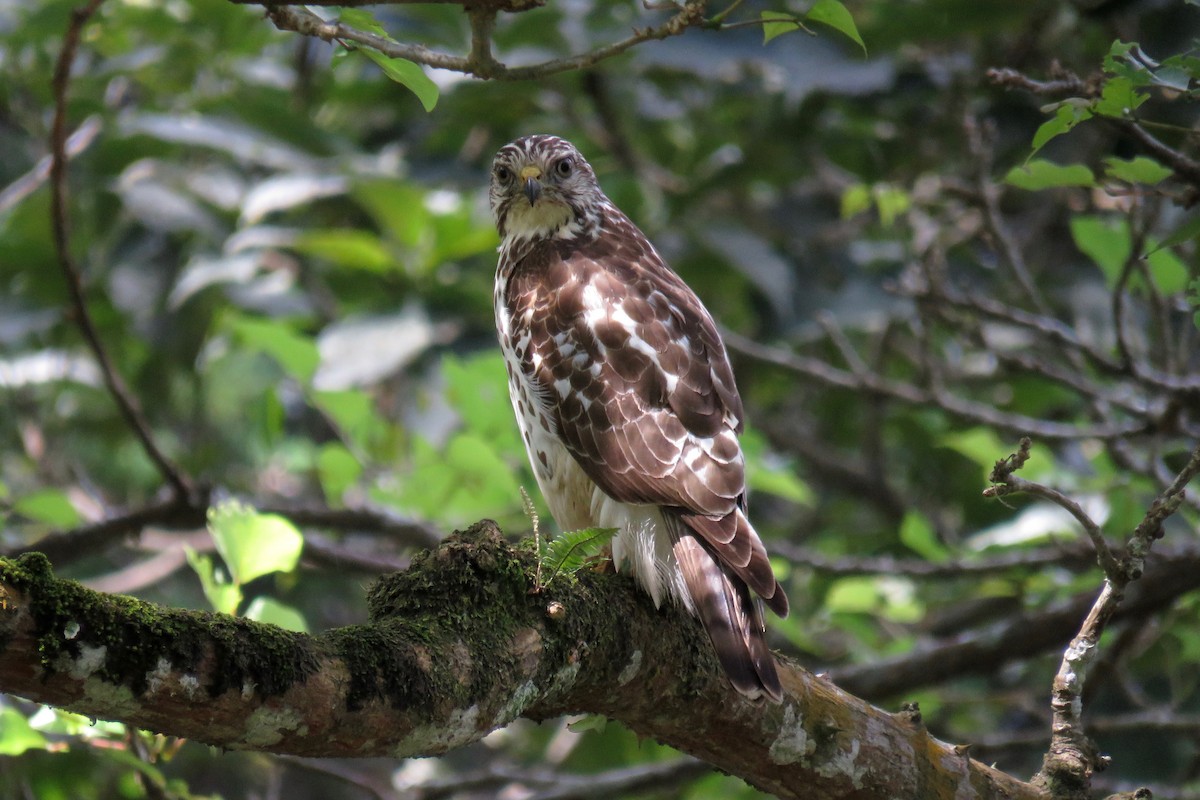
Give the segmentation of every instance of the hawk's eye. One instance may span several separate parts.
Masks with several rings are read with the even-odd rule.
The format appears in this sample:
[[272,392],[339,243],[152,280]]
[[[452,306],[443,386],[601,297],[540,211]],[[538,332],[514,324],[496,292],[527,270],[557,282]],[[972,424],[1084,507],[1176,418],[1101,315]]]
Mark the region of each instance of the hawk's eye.
[[512,177],[512,171],[508,168],[504,166],[497,166],[495,169],[495,176],[498,181],[502,183],[507,183]]
[[565,178],[572,174],[574,166],[573,159],[570,157],[565,157],[557,162],[555,169],[558,175]]

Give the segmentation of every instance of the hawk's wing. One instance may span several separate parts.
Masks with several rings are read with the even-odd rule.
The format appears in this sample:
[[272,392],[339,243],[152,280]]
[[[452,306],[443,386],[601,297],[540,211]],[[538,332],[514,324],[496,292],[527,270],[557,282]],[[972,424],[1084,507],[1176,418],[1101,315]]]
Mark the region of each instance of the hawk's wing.
[[705,541],[717,557],[779,613],[786,614],[787,602],[773,575],[764,548],[746,519],[744,465],[737,434],[741,430],[743,410],[726,354],[711,317],[691,290],[667,267],[638,229],[621,216],[610,220],[605,234],[590,242],[546,241],[527,253],[508,281],[505,301],[512,316],[514,340],[529,342],[517,355],[543,411],[557,424],[555,431],[589,477],[608,495],[621,502],[658,505],[669,509]]

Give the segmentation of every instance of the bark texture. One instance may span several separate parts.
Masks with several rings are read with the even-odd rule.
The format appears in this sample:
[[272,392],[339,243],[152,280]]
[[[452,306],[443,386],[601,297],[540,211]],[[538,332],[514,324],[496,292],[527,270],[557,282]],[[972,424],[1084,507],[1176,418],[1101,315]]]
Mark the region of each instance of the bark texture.
[[1046,793],[968,758],[964,751],[932,738],[911,710],[894,716],[783,660],[780,664],[785,700],[779,705],[748,702],[724,681],[699,624],[673,609],[657,610],[625,577],[588,571],[558,578],[538,593],[532,593],[533,557],[505,542],[494,524],[485,521],[417,557],[409,570],[385,577],[370,591],[371,622],[310,636],[219,614],[164,608],[130,598],[101,594],[53,577],[48,561],[38,553],[0,562],[0,690],[67,709],[223,747],[312,756],[434,756],[471,742],[521,716],[537,720],[578,712],[602,714],[645,736],[677,747],[782,798],[921,798],[1047,798]]

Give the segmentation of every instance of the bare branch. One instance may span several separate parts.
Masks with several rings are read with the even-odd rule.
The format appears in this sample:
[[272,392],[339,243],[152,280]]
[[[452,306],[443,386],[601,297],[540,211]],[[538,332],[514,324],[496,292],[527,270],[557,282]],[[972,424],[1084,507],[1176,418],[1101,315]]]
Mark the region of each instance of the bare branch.
[[[373,5],[444,4],[462,6],[465,10],[482,9],[517,13],[544,6],[547,0],[316,0],[302,4],[307,6],[330,7],[359,7]],[[270,10],[297,5],[291,0],[229,0],[236,5],[258,5]]]
[[511,7],[501,4],[463,2],[469,14],[472,32],[472,42],[469,56],[459,56],[433,51],[422,46],[402,43],[337,22],[326,22],[314,14],[286,5],[262,2],[276,27],[329,41],[350,41],[372,48],[391,58],[403,58],[426,66],[445,69],[494,80],[530,80],[572,70],[584,69],[647,41],[663,39],[682,34],[688,29],[703,25],[706,0],[688,0],[665,22],[657,26],[635,30],[630,36],[581,54],[525,66],[510,67],[496,60],[491,52],[490,41],[491,30],[497,10],[522,11],[543,4],[531,2]]
[[1089,96],[1097,92],[1098,88],[1072,74],[1068,74],[1052,81],[1037,81],[1016,70],[1009,68],[993,68],[986,71],[986,76],[993,84],[1010,89],[1023,89],[1038,94],[1064,94],[1071,93]]
[[[33,168],[12,182],[0,192],[0,214],[4,214],[38,189],[49,179],[52,160],[52,156],[45,156],[37,162]],[[87,150],[96,140],[103,127],[100,115],[93,115],[86,118],[74,132],[67,139],[64,150],[68,158],[74,157]]]
[[787,541],[772,541],[771,550],[798,566],[805,566],[822,573],[839,576],[860,575],[902,575],[915,578],[954,579],[972,575],[987,575],[1022,569],[1042,568],[1052,566],[1078,569],[1095,565],[1094,550],[1082,544],[1074,548],[1051,547],[1034,550],[1007,552],[991,556],[975,558],[957,558],[939,562],[933,562],[915,558],[900,558],[888,556],[828,556],[805,549]]
[[[1044,653],[1060,647],[1078,630],[1080,621],[1094,604],[1095,594],[1089,592],[1036,611],[1020,614],[980,630],[926,643],[903,655],[879,660],[873,663],[830,669],[830,677],[841,687],[859,696],[879,701],[951,679],[973,674],[994,675],[999,664]],[[1113,618],[1141,618],[1168,608],[1183,594],[1200,589],[1200,552],[1190,550],[1171,554],[1169,560],[1158,561],[1146,570],[1146,579],[1132,586]]]
[[[1112,553],[1099,526],[1083,509],[1078,503],[1057,490],[1012,474],[1016,467],[1005,470],[1000,469],[999,462],[992,479],[998,481],[983,491],[985,497],[999,498],[1018,493],[1030,494],[1048,500],[1069,512],[1081,525],[1091,541],[1102,569],[1109,578],[1114,578],[1122,572],[1122,567]],[[1022,449],[1027,456],[1029,439],[1024,439]]]
[[81,275],[71,250],[68,193],[66,174],[68,161],[66,125],[67,97],[72,67],[83,27],[100,6],[103,0],[90,0],[87,4],[73,10],[54,71],[52,83],[55,105],[50,141],[51,155],[50,171],[51,213],[54,247],[71,299],[73,317],[99,366],[106,386],[126,422],[136,435],[144,450],[177,497],[185,497],[193,493],[190,481],[180,469],[158,446],[138,401],[116,369],[103,344],[87,306]]
[[1040,313],[1048,314],[1048,307],[1041,293],[1035,285],[1020,247],[1004,219],[999,206],[1001,189],[991,174],[994,164],[993,151],[994,125],[982,125],[972,116],[968,115],[964,122],[969,148],[976,166],[975,187],[988,227],[999,246],[1000,253],[1027,298]]
[[[31,552],[41,552],[55,563],[66,564],[96,554],[129,538],[135,538],[147,527],[154,526],[182,530],[204,528],[210,499],[206,495],[187,498],[173,498],[64,532],[50,534],[30,544],[13,548],[2,555],[12,557]],[[315,506],[257,505],[252,502],[260,513],[277,514],[285,517],[300,527],[378,534],[404,546],[418,548],[432,547],[441,540],[441,534],[430,523],[380,510],[350,508],[334,509]],[[328,562],[340,559],[358,568],[357,560],[318,538],[308,542],[310,549],[306,554]],[[383,571],[383,564],[375,571]]]
[[934,405],[954,417],[971,423],[988,425],[1012,433],[1033,435],[1041,439],[1060,441],[1092,438],[1105,440],[1123,438],[1143,432],[1147,426],[1140,422],[1078,425],[1046,420],[1005,412],[988,405],[961,398],[944,389],[929,390],[872,373],[860,376],[831,366],[824,361],[761,344],[725,329],[721,332],[729,349],[755,359],[781,367],[830,386],[875,394],[922,406]]
[[206,525],[207,499],[173,497],[138,509],[66,531],[49,534],[31,544],[17,547],[2,554],[10,558],[30,552],[41,552],[54,563],[65,564],[91,556],[119,543],[129,537],[134,537],[149,525],[180,529],[194,529]]
[[1077,634],[1065,651],[1053,683],[1051,706],[1053,717],[1050,746],[1036,781],[1039,785],[1068,787],[1083,792],[1088,789],[1092,774],[1103,769],[1106,763],[1084,731],[1082,697],[1090,668],[1097,655],[1100,637],[1121,604],[1128,584],[1142,577],[1145,559],[1153,543],[1162,536],[1162,522],[1180,507],[1185,486],[1200,472],[1200,445],[1196,445],[1187,464],[1168,488],[1156,498],[1130,538],[1125,559],[1116,572],[1110,574]]

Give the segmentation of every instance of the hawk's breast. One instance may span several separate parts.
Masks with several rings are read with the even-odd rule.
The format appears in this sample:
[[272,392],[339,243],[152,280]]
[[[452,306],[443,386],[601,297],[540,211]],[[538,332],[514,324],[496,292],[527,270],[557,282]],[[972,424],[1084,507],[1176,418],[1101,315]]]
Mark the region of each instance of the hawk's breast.
[[[598,488],[567,449],[560,437],[555,420],[546,409],[545,393],[555,389],[539,385],[523,366],[525,360],[539,361],[541,355],[531,352],[532,343],[531,322],[535,310],[533,306],[510,307],[507,298],[508,276],[498,272],[494,300],[498,336],[507,371],[509,394],[521,434],[540,489],[555,519],[563,530],[581,529],[599,524],[592,511]],[[569,346],[564,338],[559,346]]]

